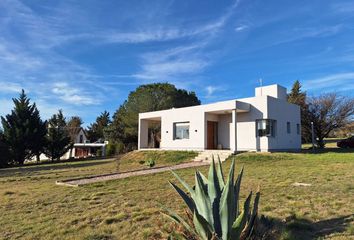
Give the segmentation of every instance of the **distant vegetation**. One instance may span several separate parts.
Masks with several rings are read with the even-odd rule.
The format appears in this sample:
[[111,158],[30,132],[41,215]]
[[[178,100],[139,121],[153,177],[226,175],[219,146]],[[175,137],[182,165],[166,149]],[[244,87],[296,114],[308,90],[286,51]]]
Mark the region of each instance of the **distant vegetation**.
[[[301,90],[301,85],[299,81],[295,81],[291,90],[288,96],[288,102],[299,105],[301,109],[302,138],[303,142],[311,142],[312,135],[311,131],[311,123],[313,123],[314,133],[317,147],[324,148],[325,144],[324,139],[328,137],[331,133],[334,134],[337,129],[344,129],[348,126],[353,124],[354,106],[354,98],[347,96],[341,96],[336,93],[329,93],[308,97],[306,93]],[[347,134],[354,134],[354,132],[351,132]]]

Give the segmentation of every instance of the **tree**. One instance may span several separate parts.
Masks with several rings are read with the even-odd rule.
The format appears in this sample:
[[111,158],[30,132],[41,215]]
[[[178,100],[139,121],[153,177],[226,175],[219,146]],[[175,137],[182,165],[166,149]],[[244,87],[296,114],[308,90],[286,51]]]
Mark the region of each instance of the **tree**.
[[75,141],[75,139],[79,131],[80,130],[83,123],[82,119],[78,116],[72,116],[67,122],[66,126],[67,130],[72,142],[74,143]]
[[354,98],[339,96],[334,93],[324,94],[317,97],[313,97],[308,99],[308,111],[309,121],[313,123],[314,127],[314,131],[318,147],[323,148],[325,144],[323,139],[327,137],[332,130],[342,128],[352,120],[354,112]]
[[288,102],[295,104],[300,106],[301,118],[301,130],[302,142],[307,142],[311,141],[311,126],[309,121],[308,120],[308,107],[306,101],[306,96],[307,98],[306,92],[303,92],[301,83],[297,80],[294,83],[290,92],[288,95]]
[[[119,108],[113,116],[113,122],[106,131],[108,136],[114,140],[121,140],[127,147],[131,146],[135,149],[138,138],[138,114],[144,112],[154,111],[180,107],[199,105],[200,101],[194,92],[190,92],[181,89],[177,89],[174,85],[167,83],[155,83],[153,84],[141,85],[134,91],[129,94],[128,98]],[[158,136],[157,130],[156,128],[149,132],[155,136]]]
[[8,147],[4,141],[4,136],[2,131],[0,128],[0,168],[5,167],[9,164],[10,158],[10,153]]
[[104,129],[111,123],[110,116],[109,112],[105,111],[104,110],[96,119],[96,121],[89,126],[88,129],[87,134],[88,132],[88,137],[91,142],[95,142],[100,139],[104,139]]
[[59,110],[59,112],[51,117],[48,122],[48,126],[47,143],[45,149],[45,155],[53,161],[56,160],[60,160],[60,156],[61,157],[70,149],[71,149],[73,144],[69,135],[66,124],[65,118],[63,115],[62,110]]
[[66,128],[70,137],[72,145],[71,145],[72,147],[70,149],[69,158],[73,157],[72,156],[73,149],[76,137],[80,130],[83,123],[82,119],[78,116],[72,116],[67,123],[67,124]]
[[14,104],[15,106],[11,113],[1,118],[3,129],[3,141],[8,146],[12,161],[16,164],[23,164],[25,160],[30,158],[36,155],[38,159],[43,149],[43,145],[46,132],[46,122],[42,121],[35,103],[30,104],[30,100],[26,95],[23,89],[18,99],[13,99]]

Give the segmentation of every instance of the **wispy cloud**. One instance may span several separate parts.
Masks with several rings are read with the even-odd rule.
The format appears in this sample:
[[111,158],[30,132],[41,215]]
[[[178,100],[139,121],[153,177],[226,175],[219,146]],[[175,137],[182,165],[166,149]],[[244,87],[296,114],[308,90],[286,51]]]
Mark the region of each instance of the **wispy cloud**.
[[327,75],[322,77],[305,81],[303,85],[304,89],[313,90],[322,89],[326,89],[344,91],[349,91],[354,90],[354,72],[348,72],[344,73],[340,73]]
[[141,66],[140,71],[132,75],[132,77],[143,80],[164,81],[170,81],[176,83],[183,81],[185,76],[188,75],[189,77],[201,72],[212,63],[212,51],[206,53],[209,44],[213,41],[215,36],[226,24],[239,4],[239,1],[235,1],[219,18],[194,29],[181,32],[175,31],[169,36],[200,36],[196,39],[192,40],[192,43],[184,44],[177,47],[161,51],[150,52],[142,54],[141,59]]
[[337,2],[332,4],[332,9],[333,9],[335,13],[353,13],[354,11],[354,3],[351,1],[347,1],[349,2]]
[[0,92],[3,93],[20,93],[22,89],[22,86],[20,84],[4,82],[0,82]]
[[95,105],[100,104],[100,100],[88,95],[83,89],[80,89],[73,86],[71,86],[67,83],[54,83],[53,86],[52,93],[56,94],[60,99],[68,103],[76,105]]
[[235,29],[236,32],[241,32],[249,28],[249,26],[244,24],[243,24],[236,26]]

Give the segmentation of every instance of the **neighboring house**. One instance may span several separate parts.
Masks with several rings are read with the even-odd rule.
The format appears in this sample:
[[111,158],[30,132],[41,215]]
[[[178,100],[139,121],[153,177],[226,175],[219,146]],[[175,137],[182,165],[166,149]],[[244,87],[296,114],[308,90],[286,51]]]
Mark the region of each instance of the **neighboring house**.
[[150,147],[149,126],[150,123],[159,123],[161,127],[161,132],[160,149],[173,150],[190,150],[223,149],[232,150],[233,152],[240,151],[286,151],[290,150],[295,151],[301,149],[301,134],[300,107],[287,102],[287,95],[286,88],[279,85],[272,85],[255,88],[255,97],[244,98],[219,102],[209,104],[151,112],[139,113],[139,132],[138,149],[144,149]]
[[68,158],[72,157],[79,158],[83,158],[90,157],[96,155],[98,149],[101,149],[102,156],[105,156],[105,148],[107,144],[108,143],[99,143],[101,142],[90,143],[87,136],[86,132],[83,128],[79,127],[74,134],[74,145],[72,151],[68,151],[62,158]]
[[[100,142],[91,143],[88,139],[86,132],[83,128],[82,129],[81,127],[74,130],[71,130],[72,138],[74,142],[73,148],[65,153],[61,158],[62,159],[69,159],[73,157],[76,158],[84,158],[94,156],[96,155],[98,149],[101,149],[101,156],[105,156],[106,145],[109,143],[105,142],[102,143]],[[47,160],[48,158],[45,154],[41,154],[40,156],[40,160]],[[32,157],[31,161],[36,161],[36,157]]]

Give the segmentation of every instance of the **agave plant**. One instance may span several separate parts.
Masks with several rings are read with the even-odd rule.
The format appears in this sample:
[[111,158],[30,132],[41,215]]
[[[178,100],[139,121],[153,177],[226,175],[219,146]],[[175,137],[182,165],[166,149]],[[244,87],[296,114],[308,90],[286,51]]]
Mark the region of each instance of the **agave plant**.
[[241,211],[239,203],[240,186],[243,173],[243,167],[241,170],[235,182],[234,179],[234,172],[235,160],[233,159],[227,180],[225,183],[220,157],[216,165],[213,157],[209,170],[208,179],[200,172],[196,170],[195,177],[195,187],[189,185],[175,173],[172,172],[182,185],[186,188],[187,192],[185,192],[178,186],[171,182],[170,183],[172,186],[182,198],[188,207],[193,217],[193,226],[170,209],[164,209],[167,211],[166,215],[177,223],[182,225],[190,233],[196,236],[200,239],[207,240],[215,239],[220,240],[233,240],[246,239],[250,237],[256,220],[260,195],[259,191],[257,191],[252,210],[250,208],[252,193],[251,191],[244,203],[243,210]]

